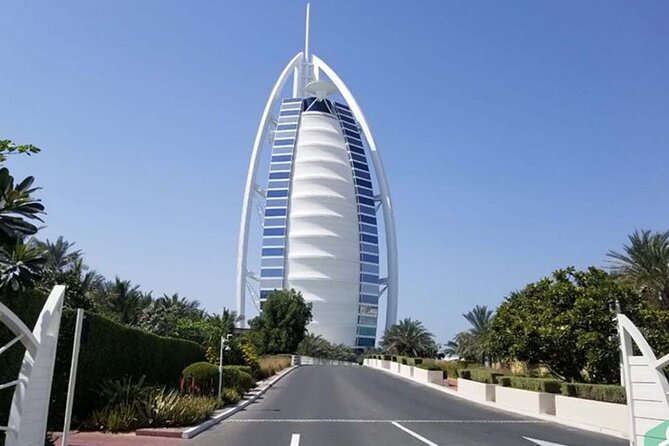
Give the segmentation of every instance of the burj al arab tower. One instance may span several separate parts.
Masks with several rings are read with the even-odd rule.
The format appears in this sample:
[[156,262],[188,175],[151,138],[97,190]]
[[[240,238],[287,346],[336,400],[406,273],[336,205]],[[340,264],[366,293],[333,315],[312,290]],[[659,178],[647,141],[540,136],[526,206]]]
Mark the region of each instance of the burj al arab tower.
[[[392,203],[388,183],[378,148],[368,123],[357,101],[345,83],[330,66],[309,51],[309,8],[307,4],[305,49],[296,54],[282,70],[272,89],[262,114],[252,150],[244,193],[237,255],[236,292],[238,313],[244,321],[247,294],[261,304],[273,290],[291,288],[301,292],[306,300],[313,304],[313,320],[308,329],[331,342],[362,348],[373,347],[375,343],[380,299],[386,296],[385,326],[394,325],[397,314],[398,290],[397,248]],[[247,267],[251,218],[256,209],[260,209],[262,224],[262,249],[259,275]],[[267,176],[259,175],[261,158],[270,160]],[[292,79],[292,95],[287,82]]]

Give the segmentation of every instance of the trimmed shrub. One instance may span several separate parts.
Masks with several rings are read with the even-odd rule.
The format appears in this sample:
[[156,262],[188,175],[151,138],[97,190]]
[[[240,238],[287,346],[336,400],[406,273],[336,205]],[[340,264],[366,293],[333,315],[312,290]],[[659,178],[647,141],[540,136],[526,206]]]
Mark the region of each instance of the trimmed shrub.
[[392,357],[390,356],[392,355],[382,355],[382,359],[386,361],[390,361]]
[[391,359],[393,362],[398,362],[398,356],[394,355],[393,356],[392,354]]
[[252,370],[251,366],[239,365],[231,365],[227,366],[224,366],[231,369],[235,369],[248,374],[251,375],[252,375]]
[[421,358],[407,358],[407,364],[411,366],[415,366],[423,363],[423,359]]
[[501,373],[491,372],[491,371],[480,369],[472,369],[468,371],[469,379],[475,381],[483,383],[492,384],[497,384],[499,377],[504,375]]
[[427,370],[435,371],[437,370],[442,371],[442,368],[434,364],[421,364],[423,363],[416,365],[415,367]]
[[408,359],[410,359],[404,356],[402,356],[401,358],[400,356],[400,360],[401,364],[406,365],[408,365]]
[[626,392],[624,387],[616,385],[588,384],[580,383],[562,383],[561,388],[561,393],[566,396],[605,402],[620,404],[626,404]]
[[561,393],[561,381],[553,379],[531,378],[511,376],[505,376],[497,379],[499,384],[505,387],[510,387],[518,389],[549,393]]
[[[202,396],[212,396],[217,395],[219,374],[218,366],[207,362],[199,362],[190,365],[183,370],[181,382],[181,391],[186,394]],[[255,381],[250,374],[240,370],[240,366],[223,366],[223,386],[232,388],[242,395],[255,386]]]
[[471,380],[471,371],[466,369],[462,369],[458,370],[458,377],[463,379],[470,380]]

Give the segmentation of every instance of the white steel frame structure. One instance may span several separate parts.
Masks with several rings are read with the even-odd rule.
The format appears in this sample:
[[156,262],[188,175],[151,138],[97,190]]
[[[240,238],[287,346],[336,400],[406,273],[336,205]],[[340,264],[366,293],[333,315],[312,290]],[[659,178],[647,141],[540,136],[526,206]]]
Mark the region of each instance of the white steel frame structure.
[[257,183],[257,175],[262,153],[268,146],[267,142],[271,137],[274,124],[272,113],[281,97],[281,93],[290,77],[293,76],[293,97],[304,97],[306,85],[312,80],[320,80],[323,75],[334,84],[358,123],[366,144],[366,149],[371,157],[380,192],[377,198],[383,211],[385,234],[387,270],[387,278],[379,279],[387,296],[385,323],[387,327],[395,323],[397,316],[398,292],[398,259],[395,222],[390,191],[384,167],[374,138],[369,125],[357,101],[344,82],[331,67],[318,57],[309,53],[309,5],[307,5],[305,45],[304,51],[297,53],[284,68],[273,86],[260,120],[253,146],[244,192],[241,215],[236,266],[236,301],[241,327],[245,324],[246,292],[250,290],[249,279],[255,279],[257,275],[248,270],[247,264],[251,215],[258,192],[264,189]]

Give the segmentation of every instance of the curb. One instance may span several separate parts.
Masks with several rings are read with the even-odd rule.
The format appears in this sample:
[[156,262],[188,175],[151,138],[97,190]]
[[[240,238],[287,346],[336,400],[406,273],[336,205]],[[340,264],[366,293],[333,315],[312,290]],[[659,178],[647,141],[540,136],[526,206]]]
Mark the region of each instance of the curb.
[[461,394],[447,387],[431,383],[427,383],[415,380],[409,377],[403,376],[386,369],[365,365],[363,366],[367,368],[384,372],[390,375],[410,381],[455,397],[478,404],[503,411],[551,422],[562,425],[609,436],[621,439],[629,440],[629,437],[621,432],[608,430],[610,429],[601,428],[585,424],[557,419],[554,415],[546,415],[531,413],[499,405],[493,402],[489,402],[471,398]]
[[262,387],[257,389],[253,395],[249,398],[241,401],[234,406],[228,408],[218,414],[196,426],[191,427],[183,431],[181,434],[181,439],[190,439],[194,437],[225,419],[231,416],[252,403],[256,400],[268,390],[277,382],[299,366],[291,366],[284,370],[274,377]]

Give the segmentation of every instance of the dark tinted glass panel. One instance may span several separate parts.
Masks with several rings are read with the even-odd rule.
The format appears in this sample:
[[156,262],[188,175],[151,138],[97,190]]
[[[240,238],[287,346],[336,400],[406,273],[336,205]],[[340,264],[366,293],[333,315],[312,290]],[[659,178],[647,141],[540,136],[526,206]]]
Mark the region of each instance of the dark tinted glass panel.
[[283,110],[285,111],[281,111],[280,116],[295,116],[299,115],[300,110]]
[[361,250],[366,253],[378,254],[378,245],[374,244],[365,243],[361,243]]
[[[363,215],[359,215],[359,220],[362,222],[372,224],[376,224],[376,218],[373,216]],[[284,210],[284,214],[281,215],[285,215],[285,211]],[[267,216],[267,211],[266,214]]]
[[366,163],[362,163],[355,161],[353,161],[353,164],[355,168],[365,171],[367,171],[369,170],[367,165]]
[[375,201],[373,199],[366,197],[361,197],[358,197],[358,202],[369,206],[373,206],[375,205]]
[[366,180],[371,180],[371,175],[367,172],[355,169],[354,172],[355,176],[359,178],[368,179]]
[[376,212],[374,208],[372,207],[363,206],[359,206],[359,211],[362,213],[370,215],[376,215]]
[[263,232],[264,237],[265,236],[280,236],[285,235],[285,228],[273,227],[269,227],[271,228],[265,228]]
[[288,191],[286,190],[270,190],[268,191],[267,192],[267,197],[272,198],[283,197],[287,197],[288,195]]
[[[342,124],[343,128],[347,129],[353,132],[355,132],[356,135],[358,135],[358,127],[353,124],[343,121]],[[359,136],[355,136],[358,137],[359,139]]]
[[273,155],[271,159],[272,162],[288,162],[292,160],[292,155]]
[[378,264],[379,260],[379,256],[375,255],[367,254],[362,253],[360,257],[361,257],[361,261],[363,261]]
[[373,338],[357,338],[356,341],[356,346],[361,347],[373,347],[375,343],[375,339]]
[[358,179],[357,182],[358,185],[372,189],[372,183],[369,181],[361,179]]
[[359,303],[374,304],[378,304],[378,296],[362,295],[361,294]]
[[285,216],[286,214],[286,209],[274,208],[272,209],[266,209],[265,212],[265,216],[271,217],[274,216]]
[[347,122],[353,124],[355,124],[355,120],[351,117],[342,114],[341,113],[339,117],[341,121]]
[[356,187],[357,194],[360,195],[369,197],[373,197],[373,191],[370,189],[365,188],[361,187]]
[[377,232],[376,227],[371,225],[360,224],[360,231],[365,232],[367,232],[372,234],[376,234]]
[[351,145],[349,147],[351,151],[352,152],[360,154],[364,154],[364,150],[363,148]]
[[265,256],[283,256],[284,254],[284,248],[263,248],[262,251],[262,255]]
[[376,318],[368,316],[359,316],[358,319],[358,323],[364,325],[372,325],[376,326],[377,320]]
[[281,139],[279,140],[275,140],[274,142],[274,146],[293,146],[294,144],[294,139]]
[[358,327],[357,331],[358,335],[365,336],[375,336],[376,334],[376,328],[374,327]]
[[[378,276],[374,275],[366,274],[361,274],[360,280],[363,282],[367,283],[378,284]],[[365,302],[368,303],[377,303],[375,302]]]
[[349,144],[353,144],[362,147],[363,145],[361,140],[350,136],[347,136],[347,141]]
[[377,244],[378,242],[378,237],[376,236],[365,234],[361,234],[361,240],[368,243],[372,243]]
[[282,277],[283,275],[283,269],[261,269],[261,277]]
[[360,137],[357,131],[353,131],[348,129],[349,128],[344,128],[344,131],[345,135],[353,138],[360,139]]
[[351,155],[352,159],[359,162],[366,163],[366,159],[365,156],[359,154],[353,153],[351,153]]
[[269,174],[269,179],[289,179],[290,177],[290,173],[288,172],[275,172]]

